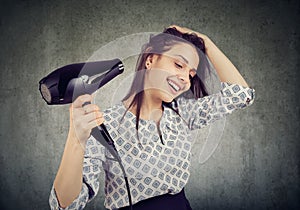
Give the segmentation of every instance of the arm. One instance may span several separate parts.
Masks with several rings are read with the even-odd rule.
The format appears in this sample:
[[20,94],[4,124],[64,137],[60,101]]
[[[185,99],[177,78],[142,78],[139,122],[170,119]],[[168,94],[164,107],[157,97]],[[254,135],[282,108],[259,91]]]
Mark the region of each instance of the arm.
[[237,84],[245,87],[249,87],[245,80],[241,75],[234,65],[232,63],[225,55],[210,39],[210,38],[205,35],[198,32],[193,31],[190,29],[181,27],[174,25],[173,25],[169,27],[174,27],[179,31],[183,33],[195,33],[196,35],[204,40],[205,47],[206,49],[206,53],[216,70],[221,82],[226,82],[232,84]]
[[82,176],[84,154],[83,150],[81,146],[74,135],[75,134],[70,134],[67,140],[64,151],[60,166],[57,173],[56,177],[54,181],[54,188],[56,192],[56,195],[59,201],[60,206],[64,208],[71,204],[74,199],[78,196],[80,192],[82,187],[82,183],[83,175]]
[[92,104],[86,105],[83,109],[82,104],[85,102],[91,101],[91,95],[85,95],[77,98],[73,103],[70,108],[70,125],[69,132],[67,140],[62,158],[61,163],[54,181],[54,188],[57,199],[61,207],[66,207],[70,205],[80,194],[82,190],[89,191],[86,190],[87,186],[83,187],[83,179],[84,153],[87,141],[90,135],[91,129],[97,125],[102,124],[104,120],[102,115],[96,105]]
[[179,112],[181,116],[185,121],[191,130],[198,129],[202,128],[209,125],[215,121],[220,119],[236,110],[243,109],[253,104],[255,97],[255,90],[248,87],[244,87],[236,84],[232,84],[221,82],[222,88],[220,92],[211,95],[196,99],[187,99],[183,97],[180,97],[177,99]]
[[[101,166],[105,161],[105,148],[92,136],[88,139],[83,162],[83,171],[80,172],[83,174],[81,182],[80,191],[78,195],[74,195],[75,199],[72,199],[71,203],[64,205],[60,203],[62,199],[58,200],[58,195],[55,189],[54,185],[53,185],[49,199],[49,203],[52,210],[59,210],[57,209],[63,210],[76,209],[80,210],[84,208],[87,202],[93,199],[96,195],[99,189],[99,178],[101,170]],[[71,191],[71,188],[67,188],[66,190]],[[73,179],[70,176],[69,179]]]
[[241,75],[234,65],[232,63],[222,52],[209,38],[205,36],[203,39],[206,47],[206,51],[207,55],[215,68],[219,77],[221,81],[222,82],[226,82],[232,84],[238,84],[245,87],[249,87],[245,80]]

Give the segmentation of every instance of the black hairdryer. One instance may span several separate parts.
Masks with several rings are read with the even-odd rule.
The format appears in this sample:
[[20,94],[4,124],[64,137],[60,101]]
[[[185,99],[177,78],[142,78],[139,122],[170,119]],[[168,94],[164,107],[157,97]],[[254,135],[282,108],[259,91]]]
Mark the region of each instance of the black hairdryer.
[[43,98],[47,103],[49,105],[55,105],[72,103],[78,96],[85,94],[91,94],[100,88],[115,77],[123,72],[124,68],[122,63],[118,58],[113,60],[99,61],[94,62],[80,63],[67,65],[60,68],[54,71],[42,79],[39,83],[40,84],[39,89],[41,93]]

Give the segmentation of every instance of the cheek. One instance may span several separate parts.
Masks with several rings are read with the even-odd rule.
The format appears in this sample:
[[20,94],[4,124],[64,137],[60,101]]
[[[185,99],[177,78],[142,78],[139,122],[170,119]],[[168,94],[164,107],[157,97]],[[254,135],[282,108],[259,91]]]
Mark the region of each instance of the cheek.
[[162,57],[156,62],[152,65],[152,68],[157,70],[171,73],[173,71],[175,67],[173,65],[172,60],[171,60],[168,58],[164,56]]
[[186,86],[184,91],[188,91],[190,89],[191,85],[191,83],[189,81],[188,84]]
[[167,80],[165,79],[168,75],[168,72],[161,70],[151,69],[150,71],[149,69],[146,75],[146,78],[145,78],[149,86],[154,87],[160,87],[166,83],[163,81]]
[[156,72],[154,73],[160,77],[166,76],[166,75],[170,74],[170,68],[169,68],[165,66],[156,66],[153,70]]

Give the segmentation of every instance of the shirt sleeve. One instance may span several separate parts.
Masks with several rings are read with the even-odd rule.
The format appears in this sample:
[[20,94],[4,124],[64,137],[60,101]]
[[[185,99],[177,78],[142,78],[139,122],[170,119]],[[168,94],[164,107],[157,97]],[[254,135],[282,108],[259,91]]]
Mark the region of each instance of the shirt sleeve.
[[244,108],[253,104],[255,97],[255,92],[254,88],[244,87],[240,85],[221,82],[222,89],[217,93],[197,99],[188,99],[181,97],[177,99],[179,113],[187,123],[191,130],[198,129],[202,128],[223,117],[231,113],[235,110]]
[[83,165],[83,182],[81,191],[78,196],[68,207],[64,208],[61,207],[57,198],[55,190],[53,185],[52,187],[49,199],[49,203],[51,210],[80,210],[84,208],[87,202],[91,201],[96,195],[99,189],[99,178],[101,170],[102,164],[105,160],[105,148],[91,136],[87,142],[86,148]]

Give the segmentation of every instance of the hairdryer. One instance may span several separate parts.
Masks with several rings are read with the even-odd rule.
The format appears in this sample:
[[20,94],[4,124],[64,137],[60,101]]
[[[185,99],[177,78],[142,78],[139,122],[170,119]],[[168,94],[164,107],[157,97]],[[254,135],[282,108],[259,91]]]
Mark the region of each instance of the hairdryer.
[[94,62],[80,63],[67,65],[60,68],[54,71],[47,76],[40,80],[39,85],[40,83],[39,89],[41,93],[43,98],[47,103],[49,105],[55,105],[72,103],[78,96],[85,94],[91,94],[100,88],[115,77],[123,72],[124,68],[122,63],[118,58],[113,60],[99,61]]
[[[112,60],[101,61],[73,64],[67,65],[57,69],[39,81],[39,89],[42,96],[48,105],[59,105],[72,103],[78,96],[86,94],[92,94],[97,90],[124,71],[123,63],[118,59],[114,59]],[[126,174],[119,155],[118,154],[113,141],[104,125],[103,124],[92,129],[91,135],[105,147],[106,147],[115,159],[120,165],[124,175],[129,199],[130,206],[132,207],[131,195],[130,194],[129,185]]]

